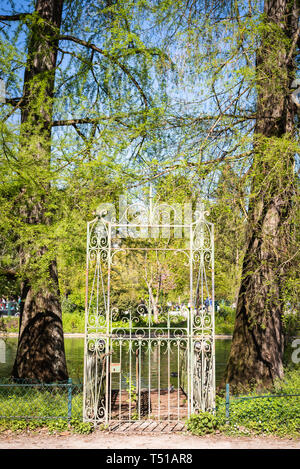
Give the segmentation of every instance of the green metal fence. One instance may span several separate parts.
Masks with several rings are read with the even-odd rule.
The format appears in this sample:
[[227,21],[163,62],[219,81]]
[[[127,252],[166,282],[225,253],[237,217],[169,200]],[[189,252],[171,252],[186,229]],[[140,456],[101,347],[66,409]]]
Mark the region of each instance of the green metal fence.
[[[28,381],[18,381],[10,379],[0,379],[0,419],[33,420],[31,419],[46,420],[50,420],[63,419],[69,421],[72,419],[82,419],[83,393],[83,385],[80,383],[75,383],[70,379],[65,382],[60,382],[47,384],[43,383]],[[236,413],[238,403],[254,400],[260,401],[262,398],[266,404],[264,407],[269,418],[268,408],[273,400],[281,399],[285,402],[284,406],[285,410],[282,416],[285,420],[289,418],[300,418],[300,394],[279,394],[238,396],[234,395],[230,395],[229,385],[226,385],[225,411],[226,421],[229,423],[236,418],[232,415]],[[245,415],[239,411],[238,420],[241,422],[246,417],[252,418],[249,414],[249,410],[245,409]],[[262,407],[256,409],[252,409],[252,414],[257,409],[257,420],[264,417],[261,415]]]
[[81,384],[73,383],[71,379],[65,382],[50,383],[50,384],[28,381],[18,381],[10,379],[2,379],[0,382],[0,419],[38,419],[42,420],[47,419],[65,419],[69,421],[73,418],[82,418],[82,404],[83,388]]
[[[300,394],[280,394],[282,393],[277,394],[257,395],[246,395],[248,396],[243,395],[239,396],[240,395],[230,395],[230,391],[229,384],[226,384],[225,410],[227,424],[230,423],[231,417],[231,411],[234,410],[235,406],[238,402],[265,399],[268,404],[272,402],[273,399],[277,399],[281,398],[285,400],[285,406],[288,399],[291,398],[297,398],[293,401],[293,405],[289,404],[290,410],[292,410],[291,414],[295,417],[295,412],[293,415],[293,410],[296,410],[296,414],[300,415]],[[257,417],[260,418],[260,416],[258,413]]]

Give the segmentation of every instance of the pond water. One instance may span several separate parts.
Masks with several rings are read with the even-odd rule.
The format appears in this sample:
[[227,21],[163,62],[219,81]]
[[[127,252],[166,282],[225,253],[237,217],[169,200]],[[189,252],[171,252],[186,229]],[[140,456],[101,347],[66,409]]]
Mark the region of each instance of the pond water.
[[[74,382],[83,382],[83,368],[84,346],[84,338],[65,338],[65,342],[66,358],[69,375]],[[0,339],[0,378],[9,377],[11,373],[15,357],[17,346],[17,338],[7,338],[4,345],[4,341]],[[230,349],[231,340],[227,339],[216,339],[215,343],[216,357],[216,385],[219,384],[225,369],[226,364]],[[174,363],[172,363],[172,356],[171,359],[171,371],[173,364],[176,371],[177,365],[174,357]]]

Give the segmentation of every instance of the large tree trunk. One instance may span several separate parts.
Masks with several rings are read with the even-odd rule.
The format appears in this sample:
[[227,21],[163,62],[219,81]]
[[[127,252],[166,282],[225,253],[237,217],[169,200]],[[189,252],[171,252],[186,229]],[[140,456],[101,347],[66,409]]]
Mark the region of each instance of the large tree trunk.
[[[32,22],[29,33],[27,62],[24,77],[23,93],[24,103],[21,114],[21,129],[20,138],[22,147],[20,151],[25,157],[26,163],[35,167],[36,180],[34,185],[24,185],[21,192],[20,217],[25,226],[46,227],[52,222],[47,208],[50,186],[49,174],[51,155],[51,137],[52,105],[57,54],[57,38],[61,23],[63,0],[37,0],[35,10],[39,19]],[[12,373],[15,378],[30,379],[46,382],[64,380],[68,377],[65,356],[61,309],[56,262],[49,254],[49,249],[41,243],[35,249],[33,240],[20,248],[20,259],[22,271],[30,275],[25,276],[22,286],[19,336],[17,353]]]
[[248,218],[247,246],[243,264],[241,285],[238,298],[235,325],[230,355],[225,374],[224,381],[231,384],[234,388],[248,388],[251,384],[262,388],[270,387],[276,378],[283,378],[283,363],[284,341],[282,325],[283,304],[282,295],[282,285],[285,273],[286,260],[288,251],[290,219],[293,199],[294,161],[292,145],[295,107],[290,96],[291,83],[294,79],[295,67],[291,48],[297,33],[299,4],[296,0],[264,0],[265,26],[257,56],[257,116],[255,132],[255,153],[252,170],[253,176]]

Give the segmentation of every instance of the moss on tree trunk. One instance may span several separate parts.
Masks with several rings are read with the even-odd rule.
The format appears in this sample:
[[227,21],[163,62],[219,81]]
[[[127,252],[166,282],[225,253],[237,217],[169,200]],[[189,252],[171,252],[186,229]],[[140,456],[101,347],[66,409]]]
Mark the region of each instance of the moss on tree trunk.
[[295,106],[291,98],[291,84],[295,75],[295,64],[291,48],[297,33],[299,10],[299,2],[282,0],[265,0],[264,17],[260,46],[257,52],[257,113],[254,142],[254,158],[252,168],[252,184],[248,214],[247,247],[243,263],[241,284],[238,298],[235,325],[229,359],[223,381],[237,388],[248,388],[251,384],[265,388],[271,386],[276,378],[283,378],[283,363],[284,341],[282,323],[284,304],[282,292],[286,263],[290,240],[290,220],[293,207],[294,187],[294,160],[293,139]]
[[[36,169],[36,180],[22,187],[20,199],[20,218],[25,228],[33,233],[46,232],[51,223],[51,215],[48,204],[51,197],[50,188],[51,138],[52,106],[58,42],[56,38],[61,24],[63,0],[37,0],[35,14],[32,18],[29,29],[27,62],[24,77],[23,93],[24,103],[21,110],[20,152],[27,164]],[[34,379],[45,382],[64,380],[68,378],[65,356],[60,299],[56,261],[50,250],[38,239],[32,239],[22,245],[19,250],[21,267],[24,273],[21,291],[21,310],[17,353],[13,369],[13,377]]]

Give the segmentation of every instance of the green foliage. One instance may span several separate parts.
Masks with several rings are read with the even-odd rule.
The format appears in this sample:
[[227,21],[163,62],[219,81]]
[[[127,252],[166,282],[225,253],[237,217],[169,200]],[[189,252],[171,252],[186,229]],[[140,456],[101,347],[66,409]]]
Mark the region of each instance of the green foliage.
[[68,423],[66,420],[60,419],[56,419],[58,420],[50,420],[47,426],[48,430],[50,434],[56,433],[60,433],[68,430]]
[[[62,316],[64,333],[79,333],[83,334],[85,330],[85,318],[84,313],[74,310],[74,312],[63,312]],[[0,319],[0,331],[3,333],[18,332],[18,327],[19,319],[6,317]],[[122,317],[126,317],[126,315],[121,313],[117,316],[121,319],[113,321],[112,326],[115,328],[129,328],[129,321],[122,321]],[[186,320],[184,317],[180,315],[171,317],[171,325],[178,327],[184,326]],[[155,324],[165,327],[167,324],[167,320],[166,315],[160,314]],[[139,326],[145,325],[145,328],[148,324],[148,317],[139,316]],[[226,325],[221,323],[218,330],[230,330],[230,324]]]
[[84,422],[78,418],[74,418],[69,421],[60,419],[51,421],[47,424],[47,428],[50,433],[59,433],[67,431],[71,431],[72,433],[81,434],[89,434],[93,431],[94,427],[91,422]]
[[299,312],[295,310],[294,311],[290,311],[285,313],[282,317],[282,321],[285,335],[288,339],[289,338],[293,336],[299,335],[300,329],[300,319]]
[[280,436],[293,435],[299,435],[300,429],[300,397],[291,398],[287,397],[285,398],[267,398],[248,400],[244,400],[237,402],[233,402],[230,407],[230,422],[233,429],[244,427],[256,434],[272,434]]
[[12,332],[17,333],[19,329],[19,318],[17,317],[4,317],[0,318],[0,332],[3,333],[7,333]]
[[63,329],[65,333],[84,333],[85,329],[85,318],[84,313],[81,313],[77,311],[73,311],[75,312],[67,312],[63,313],[62,317],[63,323]]
[[224,319],[225,320],[232,320],[233,317],[234,319],[235,311],[231,306],[227,306],[226,304],[220,304],[219,310],[217,312],[216,317],[219,317]]
[[93,423],[89,422],[83,422],[82,420],[78,419],[71,419],[70,424],[71,428],[74,433],[83,434],[89,434],[93,432],[94,428],[94,427]]
[[75,292],[71,294],[66,298],[64,297],[61,302],[62,310],[63,314],[65,313],[69,314],[75,312],[84,314],[84,301],[82,301],[82,298],[77,294],[79,293],[75,291]]
[[192,414],[186,423],[186,427],[188,431],[195,435],[202,436],[202,435],[215,433],[216,431],[221,429],[224,423],[222,419],[213,414],[209,412],[202,412],[202,411],[197,414]]
[[132,379],[129,375],[125,375],[124,377],[127,385],[126,391],[128,392],[129,398],[128,402],[133,402],[133,403],[137,402],[137,390],[136,385],[132,380]]
[[[269,138],[253,137],[257,96],[269,82],[272,89],[266,96],[268,102],[273,102],[269,97],[288,93],[287,68],[279,66],[277,50],[291,51],[292,41],[282,27],[271,23],[261,11],[262,3],[238,1],[234,2],[218,2],[211,10],[208,2],[123,0],[112,2],[89,2],[86,9],[76,0],[65,5],[61,35],[75,35],[79,41],[61,40],[54,75],[55,89],[47,95],[49,73],[36,74],[26,85],[34,94],[25,97],[25,103],[1,103],[0,146],[0,226],[1,236],[0,259],[0,295],[19,294],[22,279],[41,292],[51,285],[48,262],[57,259],[65,332],[84,332],[86,222],[92,219],[100,202],[118,203],[118,196],[129,187],[134,199],[140,198],[148,181],[152,180],[156,189],[156,199],[174,203],[195,202],[198,197],[213,201],[209,218],[215,225],[215,296],[233,302],[237,296],[246,244],[245,222],[248,218],[248,208],[259,193],[266,200],[272,200],[274,184],[290,202],[290,187],[296,186],[293,171],[289,172],[290,155],[300,154],[297,138],[286,135]],[[46,25],[36,12],[13,27],[0,29],[0,65],[7,87],[7,96],[21,96],[25,88],[23,78],[27,59],[30,55],[30,36],[37,36]],[[281,261],[276,270],[289,270],[277,279],[283,294],[282,303],[290,302],[296,311],[299,306],[299,277],[296,254],[299,246],[299,225],[295,209],[290,218],[281,220],[282,227],[293,226],[291,234],[282,233],[270,250],[286,250],[275,254]],[[122,319],[122,312],[148,294],[137,262],[126,271],[119,266],[112,272],[115,282],[111,294],[112,303],[121,309],[117,319]],[[187,298],[189,276],[179,255],[168,259],[170,266],[166,297],[173,301]],[[232,333],[234,319],[232,311],[223,307],[216,318],[216,333]],[[255,67],[260,38],[264,40],[269,52],[259,67]],[[71,119],[65,126],[52,126],[51,137],[42,130],[49,125],[44,116],[55,122]],[[292,335],[296,328],[294,317],[283,316],[286,333]],[[4,321],[8,331],[17,331],[16,323]],[[25,119],[19,119],[20,108],[29,111]],[[273,77],[262,68],[266,65],[275,72]],[[290,205],[296,208],[299,202],[295,196]],[[73,118],[88,122],[74,125]],[[259,141],[260,149],[254,157],[255,145]],[[292,64],[287,64],[289,73],[293,75]],[[164,324],[165,317],[159,317],[159,323]]]
[[228,321],[220,320],[218,317],[215,322],[215,334],[218,335],[231,335],[233,334],[234,324],[234,320]]
[[216,334],[220,334],[231,335],[233,332],[234,325],[235,319],[235,310],[229,306],[228,307],[225,303],[221,303],[218,311],[216,312],[215,317],[215,332]]
[[27,382],[27,386],[17,385],[9,380],[1,380],[1,384],[6,385],[0,387],[0,432],[8,430],[17,431],[31,431],[46,427],[50,433],[58,433],[67,431],[71,431],[75,433],[88,434],[93,430],[93,424],[82,421],[82,406],[83,402],[82,389],[73,384],[72,395],[72,412],[70,420],[67,419],[68,411],[68,388],[60,384],[49,386],[30,386]]
[[14,432],[18,433],[22,432],[32,432],[37,431],[43,429],[43,430],[47,429],[50,434],[58,434],[64,432],[70,432],[78,434],[88,434],[92,433],[94,429],[94,425],[90,422],[84,422],[79,419],[73,419],[69,422],[64,419],[57,419],[53,420],[49,419],[20,420],[10,419],[0,419],[0,433],[8,430]]
[[[283,437],[286,436],[299,436],[300,428],[300,376],[299,365],[297,370],[286,371],[284,380],[275,383],[273,392],[267,391],[258,393],[254,391],[246,396],[248,399],[240,399],[230,398],[230,425],[224,428],[229,433],[239,434],[275,435]],[[218,398],[217,403],[217,417],[220,419],[225,419],[225,403],[224,398]],[[287,395],[282,397],[272,397],[262,398],[261,395]],[[288,395],[298,395],[299,396],[289,397]]]
[[[193,434],[201,436],[207,434],[215,433],[217,431],[230,435],[275,435],[281,437],[298,437],[300,430],[300,376],[299,365],[297,370],[287,370],[285,376],[284,380],[275,382],[272,394],[268,391],[258,393],[254,391],[245,396],[245,399],[240,399],[244,396],[230,396],[229,419],[227,423],[225,408],[225,398],[220,396],[216,397],[216,409],[215,414],[207,412],[201,412],[190,417],[187,422],[187,430]],[[275,397],[280,395],[286,395],[282,397]],[[269,397],[258,397],[260,396],[271,396]]]

